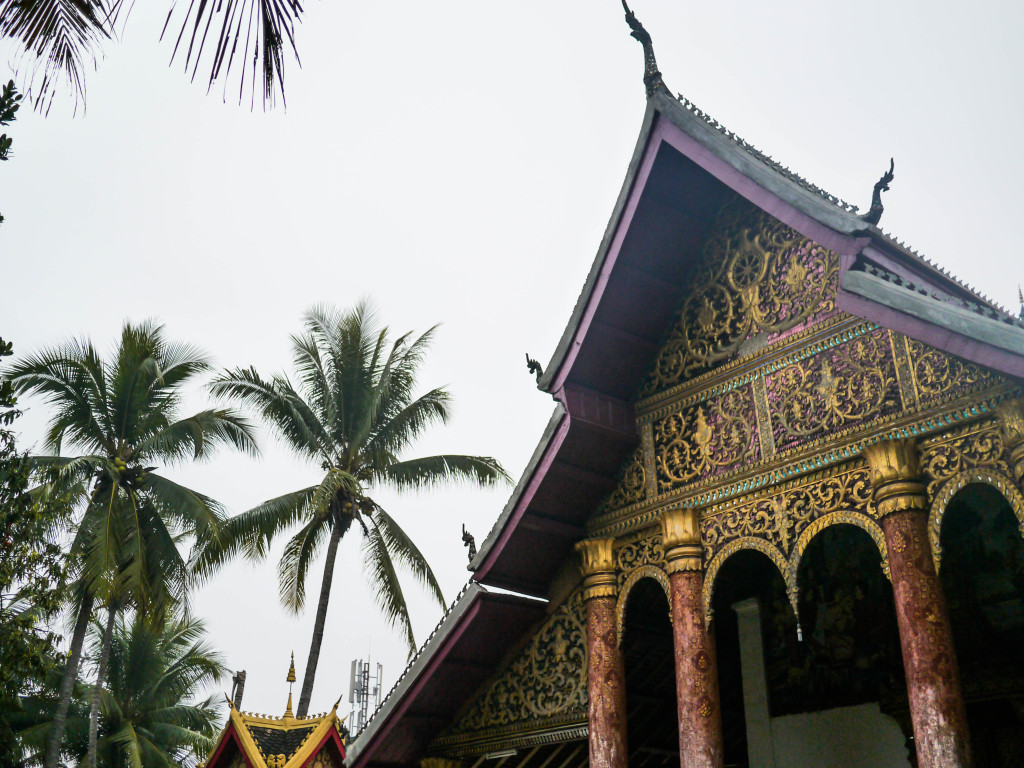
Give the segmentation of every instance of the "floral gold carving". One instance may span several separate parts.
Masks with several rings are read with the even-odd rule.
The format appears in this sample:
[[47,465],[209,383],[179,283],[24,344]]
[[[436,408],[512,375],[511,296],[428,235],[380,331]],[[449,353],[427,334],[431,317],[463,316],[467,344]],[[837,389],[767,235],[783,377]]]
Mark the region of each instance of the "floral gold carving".
[[907,338],[906,341],[917,391],[922,402],[932,401],[979,385],[990,385],[996,383],[997,379],[992,373],[985,369],[915,340]]
[[668,415],[653,424],[659,492],[664,492],[719,473],[744,462],[755,460],[758,456],[758,445],[753,404],[749,387],[728,392],[719,397]]
[[1010,454],[1009,459],[1014,471],[1014,475],[1018,483],[1024,483],[1024,401],[1017,399],[1001,403],[996,409],[1006,446]]
[[643,501],[645,497],[646,485],[646,475],[644,463],[644,449],[641,445],[634,453],[627,462],[623,471],[622,476],[604,504],[605,508],[612,510],[622,508]]
[[823,317],[833,312],[839,257],[738,197],[722,209],[712,236],[703,246],[696,278],[667,342],[660,352],[643,394],[658,392],[707,370],[722,361],[743,353],[743,343],[756,335],[774,336],[818,316]]
[[829,471],[808,476],[779,487],[769,494],[761,494],[709,509],[701,521],[702,537],[706,560],[712,559],[721,548],[736,539],[755,537],[771,543],[784,553],[788,553],[793,544],[807,526],[816,519],[831,512],[846,510],[866,510],[870,497],[870,486],[867,469],[861,462],[841,466]]
[[548,618],[528,644],[499,675],[449,733],[462,733],[574,713],[585,714],[587,704],[586,679],[586,633],[582,593],[578,590]]
[[665,566],[665,555],[661,532],[646,536],[622,543],[615,549],[615,559],[619,583],[622,584],[630,573],[644,566],[653,566],[663,570]]
[[884,330],[876,331],[786,367],[769,377],[767,383],[772,419],[776,429],[775,442],[779,449],[789,447],[809,437],[843,428],[900,408],[900,399],[890,343]]
[[[339,768],[339,764],[335,759],[330,749],[322,748],[313,759],[309,765],[309,768]],[[453,766],[447,768],[458,768],[458,762]]]
[[1005,457],[1003,433],[997,420],[988,419],[959,427],[924,441],[921,446],[921,473],[926,481],[929,498],[935,498],[939,486],[948,479],[967,470],[985,468],[997,471],[1005,475],[1010,475],[1011,471]]

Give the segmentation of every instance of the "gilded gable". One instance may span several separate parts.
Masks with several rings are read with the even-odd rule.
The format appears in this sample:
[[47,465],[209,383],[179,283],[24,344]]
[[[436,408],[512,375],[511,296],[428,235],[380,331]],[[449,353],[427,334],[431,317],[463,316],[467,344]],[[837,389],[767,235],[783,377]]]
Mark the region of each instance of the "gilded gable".
[[713,234],[704,245],[690,290],[640,395],[653,395],[708,371],[726,361],[743,356],[795,330],[834,315],[839,260],[836,254],[814,243],[738,196],[721,210]]
[[432,751],[455,754],[465,742],[491,738],[499,741],[512,735],[569,724],[573,727],[585,722],[587,705],[585,621],[581,591],[576,591],[549,616],[522,650],[488,682],[479,696],[464,713],[432,746]]

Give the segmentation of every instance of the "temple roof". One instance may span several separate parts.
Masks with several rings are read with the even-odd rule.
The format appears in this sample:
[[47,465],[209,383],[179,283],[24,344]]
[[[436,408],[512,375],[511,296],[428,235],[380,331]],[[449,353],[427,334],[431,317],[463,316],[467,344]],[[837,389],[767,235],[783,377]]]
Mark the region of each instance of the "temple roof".
[[330,712],[301,717],[290,714],[290,706],[284,716],[271,716],[238,711],[229,700],[230,709],[228,721],[223,732],[206,764],[207,768],[216,768],[220,755],[227,745],[234,742],[246,757],[251,768],[301,768],[328,741],[333,741],[344,756],[343,746],[345,735],[343,720],[337,716],[337,703]]
[[[632,403],[671,323],[694,266],[695,255],[710,232],[716,210],[737,194],[809,239],[840,255],[840,279],[836,305],[839,309],[1004,374],[1024,379],[1024,322],[861,217],[857,208],[817,187],[733,133],[681,96],[675,97],[665,87],[646,36],[630,26],[645,48],[647,106],[637,143],[595,260],[562,336],[537,385],[557,401],[554,412],[516,488],[470,566],[476,582],[465,595],[489,594],[481,584],[544,597],[601,498],[613,487],[618,470],[639,442]],[[414,744],[425,744],[446,722],[424,719],[425,691],[440,685],[461,702],[476,685],[452,685],[450,676],[438,672],[449,646],[482,647],[493,641],[494,625],[468,612],[460,601],[441,623],[353,746],[349,766],[410,762],[416,751],[409,745],[400,755],[387,745],[385,736],[415,729]],[[515,640],[502,632],[502,649]],[[484,673],[473,666],[474,682]]]
[[467,701],[526,632],[546,615],[545,602],[514,595],[492,592],[474,582],[469,582],[412,660],[365,727],[350,744],[346,765],[353,767],[412,764],[433,736]]

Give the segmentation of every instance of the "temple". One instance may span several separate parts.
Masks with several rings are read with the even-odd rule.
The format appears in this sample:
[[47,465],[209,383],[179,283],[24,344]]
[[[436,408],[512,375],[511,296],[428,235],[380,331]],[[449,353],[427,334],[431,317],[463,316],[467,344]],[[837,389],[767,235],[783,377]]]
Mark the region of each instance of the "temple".
[[686,768],[852,766],[948,768],[1024,766],[1024,323],[878,229],[894,166],[876,183],[870,211],[862,213],[791,172],[666,88],[647,32],[627,9],[632,35],[643,45],[648,99],[639,138],[603,241],[563,336],[537,384],[556,401],[553,415],[516,490],[470,565],[471,580],[362,732],[349,744],[348,768],[560,768],[682,765]]
[[343,768],[346,753],[344,743],[347,736],[343,723],[337,716],[337,702],[330,712],[304,717],[296,717],[292,710],[291,684],[295,682],[294,656],[288,673],[289,693],[285,713],[281,716],[258,715],[240,711],[245,672],[241,673],[241,686],[236,675],[236,686],[227,702],[229,709],[227,722],[208,759],[198,768]]

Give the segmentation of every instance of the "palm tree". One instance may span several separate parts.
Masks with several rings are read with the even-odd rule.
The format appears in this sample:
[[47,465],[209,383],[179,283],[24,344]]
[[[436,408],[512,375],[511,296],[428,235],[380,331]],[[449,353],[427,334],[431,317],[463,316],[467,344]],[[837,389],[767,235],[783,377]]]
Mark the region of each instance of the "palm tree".
[[307,572],[326,541],[326,556],[315,622],[297,713],[307,713],[319,658],[338,544],[355,522],[362,535],[364,568],[379,605],[390,622],[401,626],[411,653],[416,649],[405,598],[394,561],[411,571],[443,607],[443,596],[434,574],[415,544],[383,507],[370,495],[375,488],[386,485],[399,490],[418,490],[453,481],[469,481],[485,487],[509,478],[498,462],[491,458],[457,455],[404,459],[399,456],[431,425],[448,421],[451,396],[442,387],[413,398],[417,371],[433,335],[434,327],[414,340],[407,333],[390,343],[388,329],[379,325],[366,301],[346,313],[320,306],[305,314],[305,332],[292,338],[297,388],[282,374],[266,380],[253,369],[226,370],[209,385],[215,395],[232,398],[255,410],[293,452],[324,470],[320,483],[273,498],[226,522],[221,542],[212,542],[199,557],[200,570],[206,572],[240,550],[256,560],[265,556],[273,539],[285,529],[301,526],[288,542],[279,565],[279,592],[284,606],[298,613],[304,603]]
[[[255,454],[251,425],[237,413],[224,409],[204,410],[186,418],[178,418],[183,387],[212,366],[196,347],[167,341],[161,326],[147,322],[136,326],[125,323],[113,359],[105,363],[90,341],[70,341],[14,364],[6,375],[18,393],[40,394],[54,411],[44,442],[53,455],[31,457],[36,469],[57,473],[55,483],[77,500],[81,513],[69,551],[80,582],[77,616],[46,753],[46,768],[57,766],[73,683],[77,675],[85,633],[97,598],[105,604],[110,628],[118,611],[130,605],[141,613],[160,616],[185,597],[191,573],[179,547],[182,535],[215,541],[225,514],[218,502],[156,473],[157,465],[208,458],[216,448],[224,444]],[[75,457],[60,456],[65,443],[82,452]]]
[[[127,768],[141,765],[154,768],[179,768],[188,756],[202,760],[213,747],[220,727],[214,695],[197,702],[194,697],[224,675],[226,670],[221,658],[203,639],[206,626],[199,620],[174,616],[159,625],[137,612],[130,622],[119,616],[109,644],[109,666],[102,698],[103,722],[97,748],[98,764],[101,768]],[[45,696],[26,696],[18,734],[23,762],[30,764],[40,759],[53,713],[53,700]],[[66,726],[69,736],[68,757],[79,762],[87,753],[88,707],[81,699],[72,710]],[[102,645],[105,629],[94,622],[93,640],[98,649]]]
[[107,686],[103,701],[103,733],[99,741],[101,764],[111,768],[137,765],[178,768],[188,754],[201,761],[207,756],[219,731],[219,720],[215,707],[215,695],[197,702],[192,698],[224,675],[226,670],[221,657],[202,639],[206,628],[201,620],[175,617],[160,626],[137,612],[130,624],[119,617],[110,646]]
[[[286,40],[297,60],[295,29],[304,11],[299,0],[268,2],[261,0],[230,0],[186,4],[184,14],[176,14],[176,3],[170,0],[164,34],[174,17],[181,25],[176,35],[172,56],[183,55],[186,73],[194,79],[205,50],[209,54],[203,67],[209,69],[209,88],[219,77],[225,81],[224,93],[227,97],[227,81],[233,67],[237,67],[240,104],[248,90],[253,104],[257,87],[262,91],[264,107],[274,104],[276,93],[284,99],[283,81]],[[133,4],[124,5],[123,0],[0,0],[0,38],[12,39],[18,46],[29,73],[26,91],[37,108],[48,110],[60,82],[65,80],[77,100],[85,97],[84,71],[90,65],[95,68],[107,42],[119,36],[116,27],[123,9],[126,17]]]

